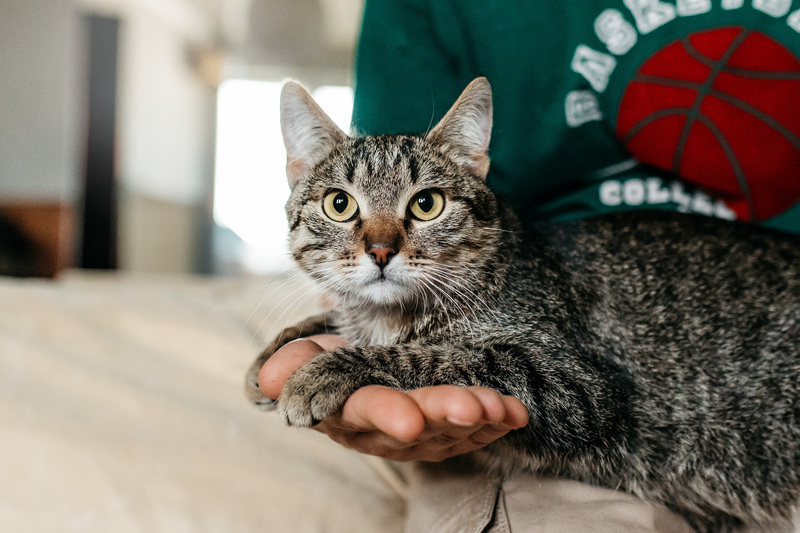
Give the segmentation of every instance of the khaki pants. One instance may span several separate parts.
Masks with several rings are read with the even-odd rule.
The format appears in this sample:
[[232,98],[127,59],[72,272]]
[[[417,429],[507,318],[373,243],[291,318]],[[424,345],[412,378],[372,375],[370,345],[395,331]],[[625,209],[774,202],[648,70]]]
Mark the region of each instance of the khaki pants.
[[458,470],[446,464],[428,464],[411,467],[407,477],[409,482],[407,533],[561,533],[587,531],[598,533],[656,532],[673,533],[691,532],[689,526],[678,517],[662,507],[647,504],[632,496],[614,491],[596,488],[570,481],[546,479],[525,475],[504,479],[483,473]]

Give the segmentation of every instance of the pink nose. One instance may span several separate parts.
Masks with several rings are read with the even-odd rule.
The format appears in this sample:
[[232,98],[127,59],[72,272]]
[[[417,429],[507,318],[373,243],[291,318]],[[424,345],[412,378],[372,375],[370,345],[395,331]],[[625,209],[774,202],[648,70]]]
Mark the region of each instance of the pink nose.
[[396,250],[389,246],[382,244],[375,244],[366,251],[371,256],[377,265],[382,269],[386,266],[393,256],[397,254]]

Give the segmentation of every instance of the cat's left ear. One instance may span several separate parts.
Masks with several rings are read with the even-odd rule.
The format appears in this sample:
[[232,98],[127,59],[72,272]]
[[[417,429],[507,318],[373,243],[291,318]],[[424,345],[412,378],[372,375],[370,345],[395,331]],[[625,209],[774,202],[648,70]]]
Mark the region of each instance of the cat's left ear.
[[493,114],[491,86],[486,78],[480,77],[471,82],[443,118],[427,135],[427,139],[438,144],[460,163],[469,169],[476,177],[485,180],[489,167],[488,149],[491,136]]
[[280,103],[282,133],[287,155],[287,176],[290,188],[294,188],[298,181],[305,176],[340,143],[345,141],[348,137],[325,113],[302,86],[290,80],[282,88]]

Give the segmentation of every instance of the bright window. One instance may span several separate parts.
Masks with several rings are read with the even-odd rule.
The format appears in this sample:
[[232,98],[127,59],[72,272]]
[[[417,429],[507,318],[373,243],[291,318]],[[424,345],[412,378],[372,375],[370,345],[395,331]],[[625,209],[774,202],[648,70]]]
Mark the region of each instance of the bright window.
[[[246,270],[256,273],[274,272],[291,266],[285,237],[288,232],[284,209],[289,193],[285,172],[286,156],[280,131],[279,99],[282,83],[231,79],[224,82],[218,92],[217,143],[214,197],[214,219],[217,224],[229,229],[242,240],[236,251],[237,257],[227,259],[239,262]],[[344,131],[348,132],[353,103],[352,88],[325,86],[313,91],[314,99]]]

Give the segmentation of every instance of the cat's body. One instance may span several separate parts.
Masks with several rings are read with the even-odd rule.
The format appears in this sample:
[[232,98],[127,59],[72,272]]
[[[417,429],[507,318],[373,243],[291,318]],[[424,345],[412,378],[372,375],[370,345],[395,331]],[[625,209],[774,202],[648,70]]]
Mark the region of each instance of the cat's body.
[[[305,426],[336,412],[354,390],[372,383],[407,389],[439,384],[484,385],[523,400],[531,423],[479,452],[488,467],[510,470],[523,468],[625,490],[678,511],[698,530],[723,531],[742,522],[752,524],[786,520],[798,500],[800,473],[800,240],[737,223],[663,212],[622,213],[584,221],[541,225],[522,231],[514,214],[488,191],[484,183],[491,114],[490,94],[486,80],[474,82],[439,125],[424,138],[400,136],[351,139],[333,130],[305,95],[292,86],[283,106],[292,193],[288,206],[293,254],[302,267],[339,298],[335,315],[326,317],[353,346],[323,353],[290,377],[277,404],[288,423]],[[249,377],[252,398],[257,399],[255,375],[278,342],[257,360]],[[288,338],[322,330],[322,321],[289,333]]]

